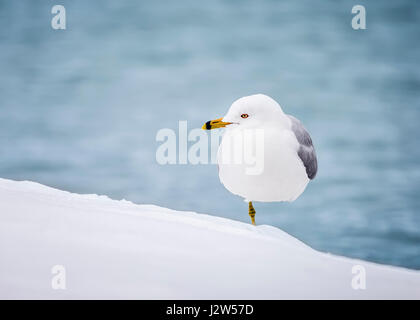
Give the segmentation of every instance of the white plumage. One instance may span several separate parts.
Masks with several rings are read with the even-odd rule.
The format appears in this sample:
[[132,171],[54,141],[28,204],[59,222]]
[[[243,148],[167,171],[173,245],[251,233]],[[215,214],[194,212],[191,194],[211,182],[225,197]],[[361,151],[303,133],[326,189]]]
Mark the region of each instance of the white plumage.
[[[219,177],[222,184],[232,193],[242,197],[247,201],[260,201],[264,202],[281,201],[292,201],[299,197],[305,189],[310,179],[314,179],[317,169],[317,161],[311,139],[308,133],[297,119],[285,114],[278,103],[266,95],[259,94],[241,98],[234,102],[222,121],[228,124],[218,151]],[[263,150],[261,159],[254,161],[254,165],[245,159],[245,154],[261,157],[261,150]]]

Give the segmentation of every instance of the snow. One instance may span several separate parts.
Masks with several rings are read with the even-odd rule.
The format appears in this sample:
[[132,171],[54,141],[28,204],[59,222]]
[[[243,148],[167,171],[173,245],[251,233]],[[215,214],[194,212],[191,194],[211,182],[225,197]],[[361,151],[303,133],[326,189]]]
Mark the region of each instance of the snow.
[[[265,225],[255,226],[218,217],[190,212],[182,212],[151,205],[137,205],[125,200],[120,201],[112,200],[105,196],[75,194],[51,188],[32,182],[22,182],[0,179],[0,299],[110,299],[281,299],[304,298],[327,299],[420,298],[420,272],[336,256],[316,251],[279,229]],[[65,267],[66,289],[53,289],[51,283],[55,275],[51,272],[54,265],[61,265]],[[352,279],[357,275],[352,273],[352,268],[358,264],[366,270],[366,289],[352,289]]]

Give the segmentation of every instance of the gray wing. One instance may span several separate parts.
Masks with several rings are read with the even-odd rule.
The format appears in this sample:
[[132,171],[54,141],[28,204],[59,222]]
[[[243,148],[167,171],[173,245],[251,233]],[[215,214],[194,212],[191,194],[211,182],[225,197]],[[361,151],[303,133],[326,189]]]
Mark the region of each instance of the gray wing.
[[295,135],[300,145],[298,152],[298,155],[302,161],[306,169],[306,172],[309,179],[314,179],[316,175],[318,166],[317,165],[317,159],[314,147],[310,136],[300,121],[294,117],[290,115],[288,115],[292,122],[292,126],[291,128]]

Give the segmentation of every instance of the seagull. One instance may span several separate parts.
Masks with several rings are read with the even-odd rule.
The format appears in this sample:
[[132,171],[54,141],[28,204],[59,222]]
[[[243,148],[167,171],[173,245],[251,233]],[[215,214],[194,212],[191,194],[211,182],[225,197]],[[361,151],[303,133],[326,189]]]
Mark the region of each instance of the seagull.
[[[257,94],[240,98],[233,103],[225,116],[215,120],[207,121],[201,129],[208,130],[219,128],[226,128],[218,149],[217,158],[220,181],[228,191],[243,198],[248,204],[248,211],[252,224],[255,225],[255,211],[252,202],[290,202],[295,200],[302,194],[310,180],[314,179],[317,173],[317,159],[312,140],[308,132],[299,120],[291,115],[285,114],[279,104],[269,96],[262,94]],[[255,163],[260,162],[259,170],[250,170],[250,162],[243,159],[245,154],[254,155]]]

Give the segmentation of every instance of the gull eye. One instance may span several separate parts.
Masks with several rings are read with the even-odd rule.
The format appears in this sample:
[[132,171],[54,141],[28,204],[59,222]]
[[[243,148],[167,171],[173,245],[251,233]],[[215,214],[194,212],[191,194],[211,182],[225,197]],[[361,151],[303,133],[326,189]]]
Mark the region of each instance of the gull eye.
[[245,118],[244,119],[249,117],[249,115],[247,114],[241,114],[241,118]]

